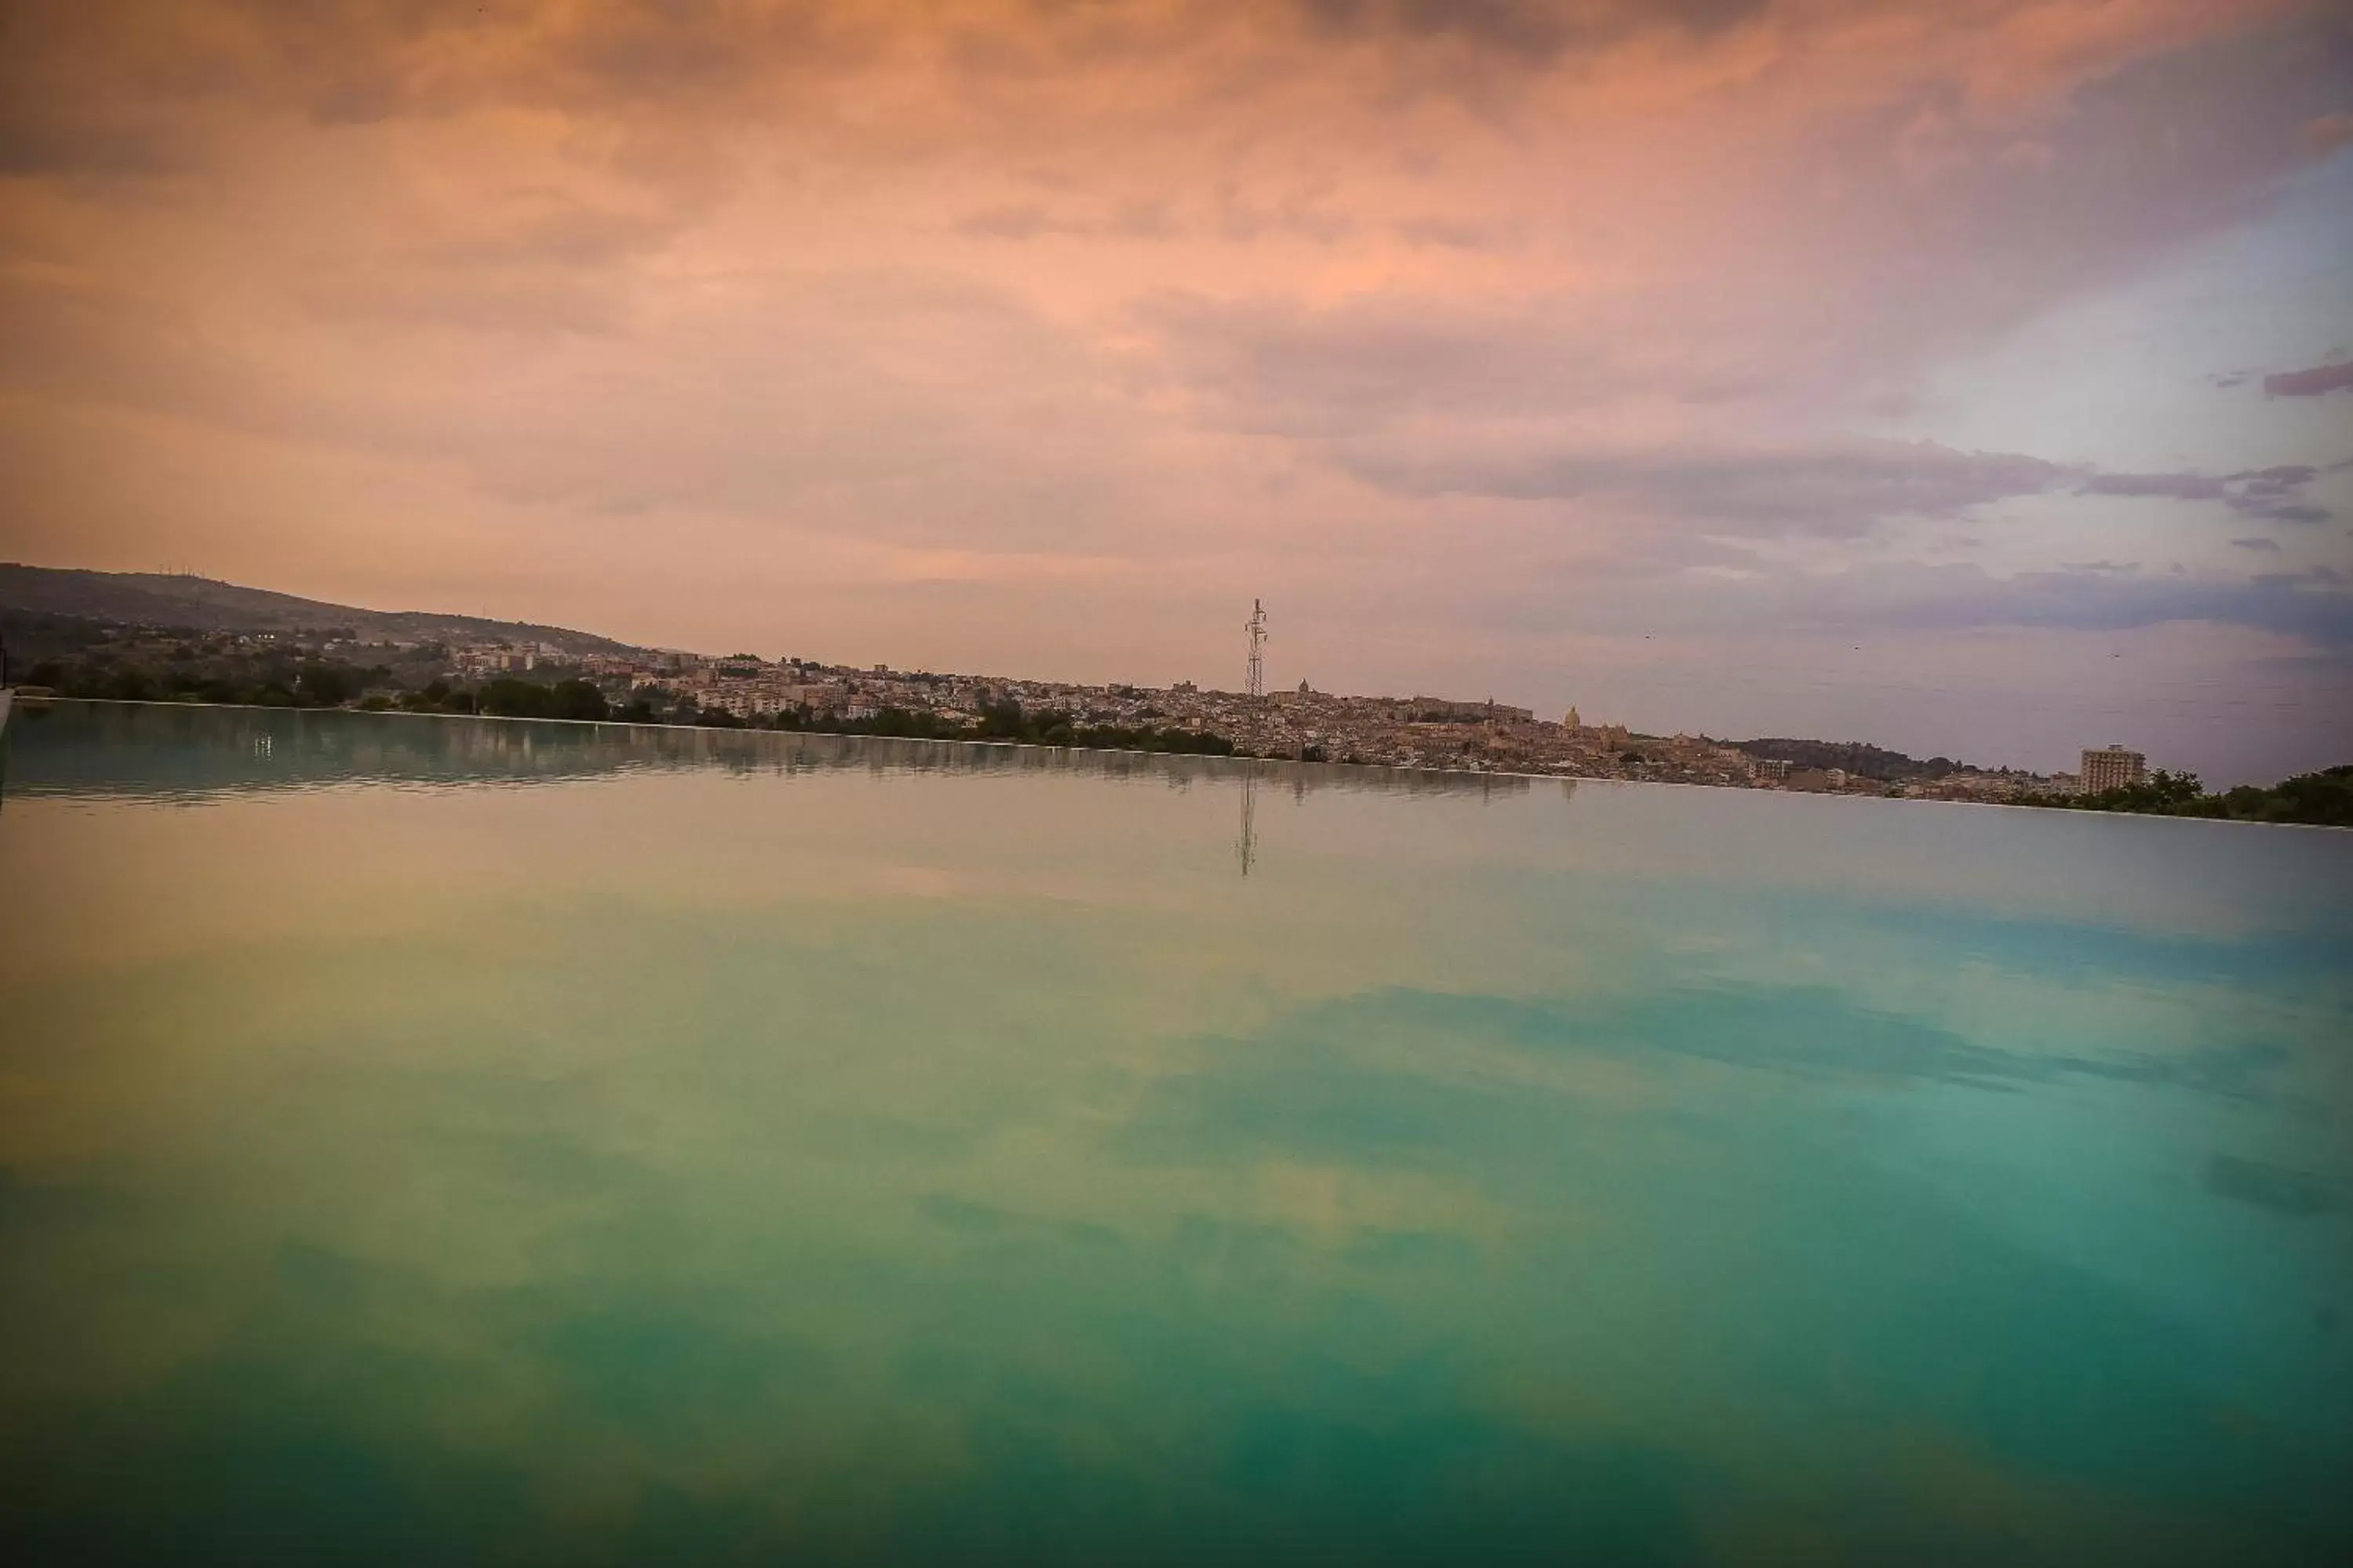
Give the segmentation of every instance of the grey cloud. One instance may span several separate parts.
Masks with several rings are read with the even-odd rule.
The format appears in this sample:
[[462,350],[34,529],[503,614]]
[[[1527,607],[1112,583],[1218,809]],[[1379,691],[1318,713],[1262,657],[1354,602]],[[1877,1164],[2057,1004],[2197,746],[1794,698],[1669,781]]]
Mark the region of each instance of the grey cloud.
[[557,109],[599,121],[630,123],[656,109],[714,131],[750,110],[785,115],[883,58],[930,58],[957,79],[1066,79],[1092,69],[1178,58],[1222,37],[1241,37],[1313,70],[1315,51],[1357,45],[1394,57],[1393,77],[1448,83],[1451,56],[1541,68],[1577,47],[1662,29],[1713,31],[1758,7],[1760,0],[1265,0],[1229,6],[1152,6],[1029,0],[1008,15],[828,0],[769,4],[704,0],[11,0],[0,8],[0,169],[57,171],[162,167],[188,153],[187,109],[300,115],[343,125],[506,103]]
[[2263,377],[2263,390],[2268,396],[2314,397],[2342,390],[2353,390],[2353,362],[2319,365],[2305,370],[2268,374]]
[[1965,566],[1892,572],[1876,605],[1864,595],[1851,606],[1894,626],[2009,626],[2084,630],[2126,630],[2170,623],[2200,621],[2242,626],[2299,637],[2332,648],[2353,647],[2353,595],[2309,574],[2277,574],[2249,577],[2154,577],[2065,572],[2026,574],[2003,581]]
[[2340,575],[2323,571],[2231,575],[2159,574],[2075,568],[2000,576],[1974,564],[1885,563],[1828,574],[1786,570],[1700,580],[1679,569],[1615,582],[1607,595],[1595,595],[1582,579],[1543,578],[1524,583],[1481,606],[1490,625],[1514,631],[1556,630],[1567,620],[1586,631],[1622,635],[1639,631],[1704,636],[1797,634],[1842,637],[1957,633],[1998,627],[2111,633],[2192,622],[2245,626],[2299,639],[2341,657],[2353,652],[2353,598]]
[[[2050,158],[2029,177],[2002,155],[2016,142],[2016,128],[1971,113],[1965,89],[1928,78],[1907,100],[1880,103],[1853,119],[1827,118],[1818,134],[1820,155],[1843,171],[1866,167],[1857,150],[1867,133],[1880,148],[1921,142],[1913,160],[1887,159],[1885,177],[1865,192],[1841,184],[1840,197],[1815,208],[1820,226],[1872,258],[1848,271],[1826,329],[1830,353],[1843,368],[1905,372],[1923,358],[1985,341],[2062,297],[2106,287],[2188,240],[2253,216],[2308,156],[2297,132],[2313,113],[2339,106],[2353,55],[2353,32],[2342,5],[2207,38],[2182,49],[2157,49],[2079,82],[2060,112],[2034,128]],[[1802,204],[1804,193],[1781,187],[1754,195],[1752,217]]]
[[2271,501],[2242,497],[2232,499],[2231,505],[2234,510],[2246,517],[2304,525],[2317,525],[2330,521],[2334,514],[2324,507],[2306,502]]
[[2221,477],[2190,472],[2163,473],[2111,472],[2090,475],[2078,489],[2076,494],[2202,501],[2221,500],[2240,517],[2303,524],[2327,522],[2333,513],[2303,499],[2303,490],[2316,479],[2319,470],[2308,465],[2282,465],[2257,470],[2245,470]]
[[1415,495],[1466,493],[1526,500],[1609,496],[1673,510],[1702,529],[1726,532],[1797,531],[1836,536],[1858,535],[1894,517],[1950,518],[1989,502],[2046,492],[2075,477],[2075,469],[2019,454],[1962,452],[1931,443],[1859,441],[1841,446],[1784,450],[1692,451],[1644,454],[1501,454],[1483,459],[1461,453],[1424,458],[1391,442],[1352,447],[1342,461],[1353,474],[1381,488]]
[[1461,495],[1526,500],[1609,498],[1677,515],[1698,531],[1859,536],[1894,518],[1949,519],[1994,501],[2064,490],[2085,496],[2220,503],[2236,519],[2309,525],[2331,515],[2304,495],[2318,470],[2306,464],[2227,473],[2100,471],[2024,454],[1957,451],[1939,445],[1864,440],[1778,450],[1703,447],[1634,453],[1593,450],[1571,427],[1580,410],[1631,396],[1663,396],[1688,403],[1736,396],[1753,388],[1725,366],[1660,357],[1642,363],[1567,311],[1537,300],[1479,311],[1421,298],[1378,297],[1322,310],[1284,300],[1229,300],[1171,292],[1137,306],[1134,318],[1156,344],[1155,369],[1189,391],[1205,424],[1296,438],[1365,484],[1409,498]]
[[1482,308],[1419,295],[1388,294],[1322,310],[1283,298],[1222,299],[1167,290],[1135,303],[1130,317],[1155,342],[1157,369],[1190,393],[1205,423],[1248,431],[1324,437],[1368,434],[1409,419],[1524,423],[1630,395],[1664,396],[1685,402],[1719,402],[1757,389],[1754,380],[1699,350],[1672,345],[1637,363],[1600,326],[1547,300],[1521,300]]
[[2277,553],[2281,548],[2277,542],[2268,538],[2261,537],[2243,537],[2233,539],[2231,542],[2234,547],[2253,552]]
[[1631,349],[1564,306],[1532,300],[1482,310],[1398,294],[1317,310],[1286,299],[1224,300],[1167,292],[1135,306],[1133,317],[1155,344],[1153,369],[1190,393],[1198,417],[1212,426],[1295,437],[1366,484],[1407,496],[1467,495],[1532,500],[1608,495],[1683,512],[1698,526],[1725,531],[1788,531],[1856,536],[1894,517],[1949,518],[1989,502],[2068,489],[2085,496],[2221,503],[2237,519],[2309,525],[2331,515],[2303,494],[2317,470],[2297,464],[2231,473],[2104,471],[2021,454],[1963,453],[1932,444],[1863,441],[1788,450],[1692,449],[1646,454],[1595,452],[1571,428],[1582,410],[1646,395],[1686,403],[1730,401],[1761,390],[1738,366],[1674,344]]
[[1997,577],[1974,566],[1899,566],[1785,582],[1768,600],[1778,624],[1827,630],[1856,628],[1963,630],[1975,627],[2009,626],[2084,631],[2124,631],[2184,621],[2236,625],[2296,637],[2334,650],[2353,647],[2353,595],[2310,574],[2184,577],[2059,571]]
[[2316,477],[2318,469],[2309,465],[2283,465],[2254,470],[2242,470],[2228,476],[2230,479],[2244,484],[2251,492],[2278,494],[2308,483]]
[[1652,0],[1648,4],[1594,4],[1589,0],[1295,0],[1299,10],[1316,32],[1343,40],[1452,42],[1484,54],[1545,64],[1575,46],[1602,42],[1651,26],[1694,32],[1720,31],[1766,9],[1764,0]]
[[2222,479],[2192,473],[2158,474],[2121,472],[2098,474],[2087,479],[2077,493],[2125,497],[2158,497],[2188,500],[2223,500],[2227,492]]
[[2317,469],[2308,465],[2287,465],[2236,473],[2229,477],[2237,489],[2227,499],[2232,510],[2244,517],[2307,525],[2327,522],[2334,515],[2327,509],[2304,500],[2301,492],[2317,477]]
[[1513,0],[1301,0],[1301,10],[1315,28],[1329,36],[1352,39],[1452,39],[1484,52],[1546,62],[1561,52],[1583,31],[1565,6]]
[[0,169],[48,174],[159,172],[201,161],[214,114],[301,116],[323,124],[363,123],[405,116],[436,116],[491,103],[559,109],[601,121],[626,122],[656,107],[717,118],[757,96],[767,108],[791,104],[790,86],[871,57],[881,47],[880,29],[856,7],[841,5],[749,5],[613,0],[578,6],[535,0],[12,0],[0,9]]

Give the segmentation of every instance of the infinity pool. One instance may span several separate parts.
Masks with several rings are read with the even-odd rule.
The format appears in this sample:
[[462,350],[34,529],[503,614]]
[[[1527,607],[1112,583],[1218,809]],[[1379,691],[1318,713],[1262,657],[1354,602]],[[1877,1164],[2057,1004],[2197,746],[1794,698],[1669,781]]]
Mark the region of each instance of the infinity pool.
[[1769,794],[815,738],[351,714],[66,704],[11,721],[0,805],[0,1522],[14,1559],[252,1562],[1378,1561],[2224,1563],[2353,1558],[2353,834]]

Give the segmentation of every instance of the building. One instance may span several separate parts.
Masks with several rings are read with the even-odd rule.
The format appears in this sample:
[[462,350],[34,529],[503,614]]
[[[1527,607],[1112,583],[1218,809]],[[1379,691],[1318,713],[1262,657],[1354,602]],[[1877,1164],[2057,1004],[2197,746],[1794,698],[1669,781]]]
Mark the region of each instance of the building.
[[1767,780],[1779,782],[1788,780],[1792,771],[1792,764],[1788,759],[1753,758],[1749,763],[1755,777]]
[[2147,773],[2145,754],[2115,744],[2100,749],[2084,749],[2081,754],[2081,781],[2084,794],[2096,794],[2144,782]]
[[1410,706],[1417,719],[1425,722],[1529,722],[1535,717],[1532,709],[1495,703],[1492,699],[1482,701],[1464,701],[1418,695],[1410,700]]

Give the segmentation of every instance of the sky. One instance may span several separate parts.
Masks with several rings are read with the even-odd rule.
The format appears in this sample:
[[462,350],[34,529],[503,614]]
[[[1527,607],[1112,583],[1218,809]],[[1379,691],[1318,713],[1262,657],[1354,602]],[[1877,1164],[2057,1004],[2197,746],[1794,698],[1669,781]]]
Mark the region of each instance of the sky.
[[1661,732],[1811,735],[2045,770],[2116,742],[2221,785],[2353,760],[2353,11],[2327,0],[7,0],[0,41],[0,559],[114,570],[174,569],[346,603],[550,621],[653,645],[1064,679],[1240,686],[1250,602],[1267,603],[1271,683],[1507,701]]

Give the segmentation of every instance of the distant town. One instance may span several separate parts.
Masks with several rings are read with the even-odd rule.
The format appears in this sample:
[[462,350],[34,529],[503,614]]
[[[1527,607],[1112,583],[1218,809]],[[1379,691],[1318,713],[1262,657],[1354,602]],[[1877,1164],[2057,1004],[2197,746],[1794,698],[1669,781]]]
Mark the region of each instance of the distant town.
[[[2077,793],[2086,780],[1912,757],[1866,745],[1776,737],[1733,742],[1699,734],[1658,734],[1571,709],[1556,718],[1492,700],[1457,695],[1364,696],[1319,691],[1306,683],[1258,694],[1180,682],[1166,687],[1068,682],[636,647],[581,633],[454,616],[388,616],[176,576],[47,572],[7,566],[0,583],[19,680],[65,695],[492,713],[846,732],[1105,744],[1371,765],[1637,780],[1953,800],[1996,801]],[[2146,767],[2133,753],[2119,753],[2136,781]],[[108,604],[134,591],[156,603]]]
[[[184,576],[64,572],[0,563],[0,626],[22,689],[69,697],[243,703],[712,726],[1222,754],[1346,764],[1626,780],[1991,804],[2059,805],[2274,820],[2335,820],[2306,803],[2278,805],[2276,790],[2204,795],[2194,777],[2151,770],[2144,754],[2115,743],[2084,749],[2078,773],[2047,774],[1909,756],[1866,744],[1790,738],[1725,739],[1689,733],[1659,734],[1570,709],[1556,718],[1487,699],[1458,695],[1356,696],[1297,686],[1259,692],[1198,686],[1087,685],[1013,678],[637,647],[585,633],[465,616],[366,611]],[[1263,619],[1254,616],[1236,665],[1256,685]],[[2353,786],[2353,769],[2306,776],[2331,802]]]

